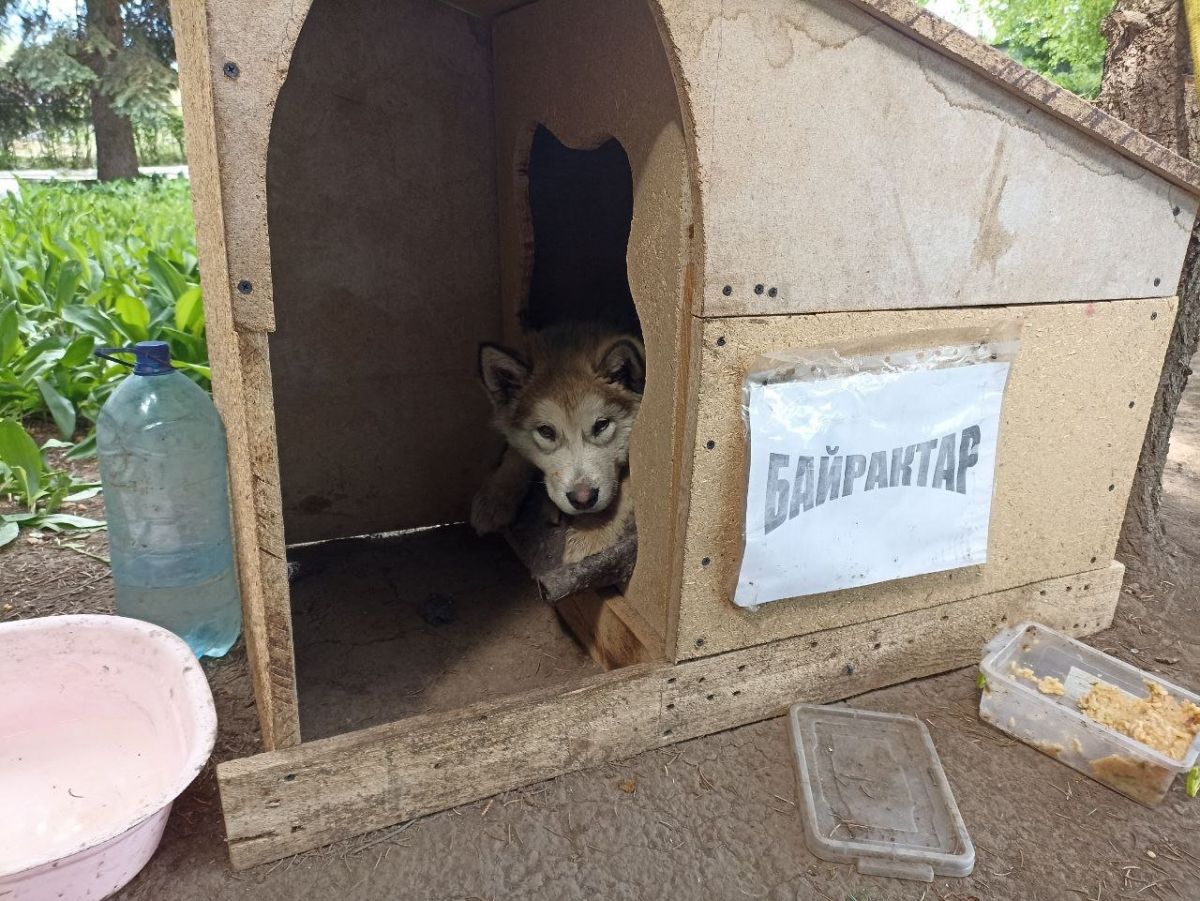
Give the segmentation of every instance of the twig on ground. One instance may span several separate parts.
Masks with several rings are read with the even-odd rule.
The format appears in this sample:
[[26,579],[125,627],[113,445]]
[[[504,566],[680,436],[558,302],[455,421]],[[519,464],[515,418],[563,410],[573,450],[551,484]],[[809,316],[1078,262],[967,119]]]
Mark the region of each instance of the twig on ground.
[[91,552],[76,544],[68,543],[56,543],[57,547],[73,551],[73,552],[98,561],[106,565],[111,566],[111,560],[107,557]]
[[417,820],[415,818],[399,825],[379,836],[347,852],[348,855],[357,856],[359,853],[384,842],[388,842],[404,832],[414,824]]

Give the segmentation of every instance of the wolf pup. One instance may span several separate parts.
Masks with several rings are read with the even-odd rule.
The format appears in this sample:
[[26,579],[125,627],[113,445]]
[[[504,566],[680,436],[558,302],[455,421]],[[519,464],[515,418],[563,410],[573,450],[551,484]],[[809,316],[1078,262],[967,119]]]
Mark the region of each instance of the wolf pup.
[[645,352],[641,339],[594,324],[563,324],[532,334],[525,358],[489,343],[480,348],[479,362],[481,377],[493,408],[492,424],[508,440],[502,461],[474,497],[470,523],[480,535],[497,531],[512,523],[532,481],[540,473],[557,519],[558,511],[569,516],[563,563],[574,563],[605,549],[621,535],[634,511],[627,470],[629,439],[640,405],[645,383]]

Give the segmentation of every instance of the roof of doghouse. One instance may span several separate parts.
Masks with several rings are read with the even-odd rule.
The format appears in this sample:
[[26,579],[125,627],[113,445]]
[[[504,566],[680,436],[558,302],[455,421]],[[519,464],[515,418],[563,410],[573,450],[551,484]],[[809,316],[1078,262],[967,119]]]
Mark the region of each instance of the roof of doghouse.
[[[956,61],[1087,134],[1191,193],[1200,195],[1200,167],[1074,94],[1060,87],[962,30],[907,0],[845,0],[853,5],[917,41]],[[496,15],[528,4],[535,0],[449,0],[452,5],[478,16]],[[676,4],[664,3],[668,17],[671,6],[686,5],[686,0],[678,0]]]

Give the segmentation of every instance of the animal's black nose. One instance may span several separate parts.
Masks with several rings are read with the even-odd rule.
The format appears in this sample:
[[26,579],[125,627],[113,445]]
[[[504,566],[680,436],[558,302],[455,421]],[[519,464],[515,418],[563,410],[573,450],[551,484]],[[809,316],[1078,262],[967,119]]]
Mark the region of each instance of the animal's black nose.
[[585,510],[593,508],[597,503],[599,492],[597,488],[593,488],[581,487],[567,493],[568,500],[573,508],[577,510]]

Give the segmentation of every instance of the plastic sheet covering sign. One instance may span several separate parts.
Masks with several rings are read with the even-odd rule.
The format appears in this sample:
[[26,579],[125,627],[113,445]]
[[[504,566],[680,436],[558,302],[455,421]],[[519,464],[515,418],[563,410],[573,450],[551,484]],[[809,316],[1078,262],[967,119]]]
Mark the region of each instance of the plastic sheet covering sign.
[[746,378],[744,411],[748,432],[748,469],[744,551],[733,600],[738,606],[753,607],[762,603],[985,563],[1003,393],[1017,348],[1018,325],[1006,322],[984,332],[959,330],[908,334],[854,347],[783,351],[759,358]]

